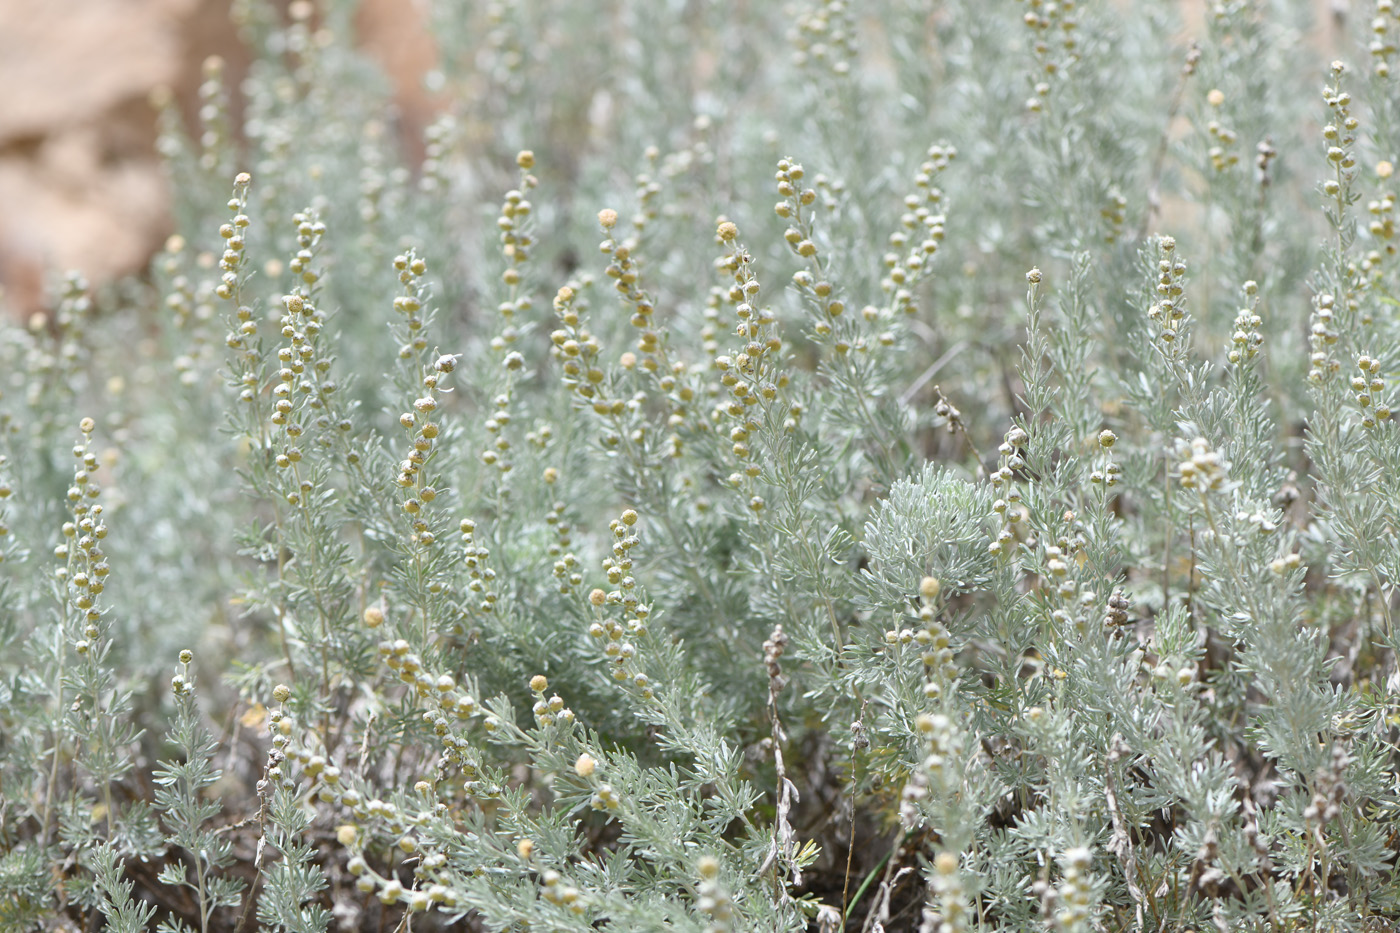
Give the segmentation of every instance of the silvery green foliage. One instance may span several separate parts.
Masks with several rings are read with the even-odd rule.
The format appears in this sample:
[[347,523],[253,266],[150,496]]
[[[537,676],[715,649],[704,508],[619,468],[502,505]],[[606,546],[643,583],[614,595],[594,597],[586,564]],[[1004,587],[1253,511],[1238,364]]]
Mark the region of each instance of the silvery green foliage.
[[119,856],[109,845],[98,845],[90,851],[91,865],[95,886],[102,894],[101,911],[106,920],[108,928],[118,933],[140,933],[145,930],[155,914],[156,909],[154,905],[137,900],[132,896],[133,882],[122,878]]
[[929,464],[915,477],[895,481],[887,496],[874,504],[862,535],[862,545],[871,566],[864,571],[873,601],[878,605],[897,605],[908,598],[908,581],[930,574],[958,590],[973,591],[983,587],[991,575],[994,563],[986,548],[986,515],[991,509],[991,497],[985,485],[975,483],[944,468]]
[[150,775],[157,786],[153,798],[167,832],[165,844],[178,854],[164,865],[158,880],[165,886],[189,889],[199,908],[194,922],[187,924],[173,917],[163,920],[161,930],[176,933],[193,929],[207,930],[216,912],[242,904],[243,881],[225,874],[235,861],[233,843],[212,824],[224,809],[219,801],[208,796],[222,775],[212,762],[218,746],[201,720],[188,677],[188,665],[182,660],[184,672],[172,678],[177,711],[167,740],[177,749],[177,759],[160,762]]
[[99,294],[70,277],[46,319],[0,332],[0,636],[16,649],[0,660],[0,927],[182,931],[479,928],[495,930],[1369,930],[1396,919],[1396,652],[1400,443],[1390,416],[1400,290],[1394,196],[1400,98],[1389,72],[1400,21],[1388,0],[1369,5],[1332,67],[1305,41],[1301,4],[1215,3],[1188,43],[1170,5],[804,0],[789,5],[538,1],[433,5],[441,58],[430,80],[452,104],[422,128],[422,160],[407,161],[388,84],[352,45],[352,4],[247,2],[233,16],[256,55],[245,82],[209,63],[194,126],[167,109],[160,143],[177,186],[177,229],[144,282]]

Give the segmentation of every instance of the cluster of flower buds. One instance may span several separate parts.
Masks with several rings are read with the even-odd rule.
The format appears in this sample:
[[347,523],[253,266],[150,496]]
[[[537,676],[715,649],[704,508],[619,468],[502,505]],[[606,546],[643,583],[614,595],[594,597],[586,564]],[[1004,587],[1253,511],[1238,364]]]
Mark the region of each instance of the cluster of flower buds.
[[911,315],[917,310],[914,290],[919,281],[927,274],[944,238],[946,217],[941,209],[944,196],[942,190],[933,183],[937,174],[942,172],[957,156],[957,149],[949,144],[931,145],[915,176],[915,191],[905,196],[899,229],[889,236],[890,251],[885,254],[883,262],[886,272],[881,281],[881,289],[890,299],[890,312]]
[[[1237,148],[1238,134],[1232,129],[1224,125],[1217,119],[1211,119],[1207,124],[1207,132],[1211,141],[1207,154],[1214,172],[1221,173],[1239,164],[1239,153]],[[1218,108],[1224,101],[1223,93],[1214,89],[1208,98],[1213,107]]]
[[[758,301],[761,287],[753,268],[753,258],[738,242],[739,231],[735,223],[725,220],[717,225],[717,239],[731,251],[717,262],[718,269],[732,276],[733,282],[728,291],[728,299],[733,302],[736,319],[735,335],[747,342],[733,355],[716,357],[715,367],[721,373],[720,382],[731,400],[721,410],[735,419],[744,416],[745,410],[763,401],[772,401],[787,380],[776,372],[775,355],[783,345],[776,328],[777,318],[771,308],[761,306]],[[799,242],[795,247],[801,255],[808,247]]]
[[1104,621],[1109,628],[1118,628],[1127,624],[1128,620],[1128,609],[1132,605],[1120,587],[1112,592],[1108,600]]
[[935,856],[933,874],[929,886],[937,898],[938,910],[934,915],[931,910],[926,911],[920,929],[920,933],[963,933],[968,930],[971,911],[966,889],[962,882],[959,870],[959,858],[955,852],[944,851]]
[[1025,106],[1028,111],[1035,113],[1043,111],[1051,90],[1051,82],[1067,68],[1079,60],[1077,3],[1073,0],[1054,2],[1050,0],[1026,0],[1029,8],[1022,18],[1032,40],[1031,46],[1039,76],[1034,85],[1034,95],[1027,100]]
[[1087,847],[1075,847],[1064,852],[1059,859],[1063,879],[1059,886],[1053,886],[1043,879],[1033,884],[1033,892],[1040,897],[1042,914],[1052,920],[1052,928],[1058,930],[1088,930],[1092,911],[1094,882],[1090,872],[1092,864],[1092,854]]
[[1316,386],[1321,384],[1325,374],[1338,372],[1341,364],[1336,360],[1329,358],[1327,348],[1337,343],[1339,336],[1335,326],[1336,300],[1333,295],[1325,293],[1316,296],[1313,301],[1312,321],[1309,332],[1310,361],[1311,365],[1308,375],[1308,381]]
[[706,933],[726,933],[730,930],[733,917],[733,903],[728,893],[719,881],[720,865],[718,860],[711,856],[704,856],[699,859],[697,866],[700,881],[696,889],[697,896],[696,908],[707,917]]
[[516,161],[521,171],[520,187],[507,192],[497,222],[504,257],[508,265],[501,278],[509,290],[509,298],[497,307],[507,327],[500,336],[500,344],[492,344],[498,350],[515,341],[517,336],[512,323],[517,312],[528,310],[531,301],[522,294],[523,270],[531,257],[535,241],[530,222],[534,209],[527,195],[539,182],[530,172],[536,162],[533,152],[525,150],[517,154]]
[[1158,339],[1165,344],[1172,344],[1180,337],[1186,313],[1183,282],[1187,265],[1175,255],[1176,243],[1174,237],[1164,236],[1158,239],[1159,257],[1157,264],[1158,278],[1155,288],[1157,299],[1148,309],[1148,316],[1158,327]]
[[1178,473],[1181,485],[1185,488],[1196,489],[1202,493],[1220,489],[1227,478],[1227,465],[1217,450],[1213,450],[1204,438],[1197,437],[1190,442],[1183,452],[1184,459],[1178,464]]
[[564,880],[558,871],[550,869],[543,872],[539,876],[541,887],[540,897],[548,903],[567,908],[572,914],[581,915],[586,911],[586,900],[576,886],[564,883]]
[[1091,483],[1097,486],[1101,484],[1105,487],[1113,487],[1120,481],[1121,469],[1121,464],[1114,460],[1111,451],[1117,440],[1117,435],[1111,430],[1105,429],[1100,432],[1097,438],[1097,445],[1104,458],[1101,466],[1092,471],[1089,478]]
[[[642,601],[637,582],[633,574],[633,552],[640,542],[636,527],[640,517],[634,509],[626,509],[610,526],[614,538],[612,556],[604,559],[603,568],[610,584],[617,588],[608,592],[598,587],[589,593],[588,599],[595,612],[595,621],[589,626],[589,635],[604,642],[603,652],[613,666],[612,677],[619,682],[630,681],[644,699],[650,700],[655,695],[648,676],[636,667],[637,647],[633,640],[647,637],[650,607]],[[621,605],[624,618],[620,621],[603,611],[607,605]]]
[[[588,633],[596,639],[605,639],[603,653],[613,665],[613,680],[630,681],[639,689],[644,699],[652,699],[651,680],[631,662],[637,655],[637,646],[631,640],[647,636],[647,619],[651,619],[651,609],[638,594],[637,579],[633,575],[633,553],[642,540],[637,534],[637,510],[627,509],[608,526],[613,533],[612,557],[603,559],[603,569],[615,590],[606,591],[596,588],[588,594],[588,602],[594,607],[596,621],[588,626]],[[620,605],[623,609],[623,618],[621,622],[602,612],[609,605]]]
[[381,640],[378,645],[378,655],[388,668],[396,672],[400,680],[410,686],[422,707],[421,719],[431,729],[443,747],[443,760],[456,766],[470,782],[477,776],[476,757],[471,745],[461,730],[484,714],[483,710],[471,693],[470,686],[461,684],[449,673],[434,674],[406,640]]
[[180,650],[179,657],[181,667],[180,672],[173,676],[171,683],[172,693],[178,698],[185,698],[192,695],[194,684],[193,679],[190,675],[189,667],[193,660],[193,653],[188,649]]
[[[591,407],[598,414],[620,415],[627,409],[624,400],[607,398],[606,375],[600,363],[601,344],[583,323],[580,308],[580,284],[571,283],[560,287],[553,301],[554,312],[562,326],[551,333],[552,355],[560,364],[565,385],[584,404]],[[604,215],[615,222],[615,212],[603,211]]]
[[583,581],[583,575],[578,569],[579,561],[574,553],[570,552],[562,555],[553,565],[553,575],[558,580],[559,592],[566,594],[572,593]]
[[1324,101],[1332,112],[1330,120],[1321,130],[1328,162],[1334,166],[1335,172],[1334,177],[1323,182],[1324,193],[1330,197],[1342,196],[1343,188],[1354,178],[1356,165],[1354,149],[1358,137],[1359,121],[1351,110],[1352,94],[1341,87],[1347,68],[1341,61],[1334,61],[1331,67],[1333,83],[1323,88]]
[[491,554],[489,547],[477,542],[475,537],[476,525],[472,519],[462,519],[459,524],[460,537],[462,548],[462,562],[466,566],[469,576],[467,587],[477,600],[476,609],[483,614],[491,614],[494,610],[498,595],[494,589],[496,571],[487,564]]
[[429,294],[428,285],[425,277],[427,271],[426,262],[413,251],[394,257],[393,264],[404,292],[393,300],[393,310],[405,321],[402,328],[406,340],[399,350],[399,358],[410,359],[415,354],[426,350],[427,342],[422,332],[426,324],[426,300]]
[[564,701],[558,694],[554,694],[546,699],[545,694],[548,689],[548,679],[543,675],[535,675],[529,682],[530,689],[535,698],[533,711],[537,724],[543,727],[552,725],[558,722],[569,725],[575,722],[575,715],[572,710],[566,707]]
[[1381,366],[1380,361],[1363,354],[1357,361],[1358,375],[1353,376],[1350,384],[1354,400],[1361,411],[1363,426],[1369,429],[1390,419],[1391,411],[1388,406],[1378,401],[1378,396],[1385,390],[1385,382],[1380,373]]
[[236,350],[249,350],[249,338],[257,334],[258,326],[251,308],[240,301],[246,263],[246,232],[251,222],[246,212],[248,192],[252,177],[246,172],[236,175],[232,196],[226,204],[233,215],[231,221],[220,228],[220,235],[225,241],[225,248],[220,259],[220,280],[214,291],[218,298],[234,302],[236,323],[226,338],[227,347]]
[[[661,337],[654,320],[655,305],[652,298],[640,285],[640,261],[636,255],[640,244],[636,237],[629,237],[619,241],[612,235],[612,227],[615,222],[615,212],[605,211],[598,216],[607,236],[599,243],[599,250],[610,259],[604,273],[614,281],[616,290],[631,308],[630,324],[639,332],[635,350],[642,355],[640,364],[647,372],[655,372],[660,365],[656,355],[662,352]],[[626,362],[633,366],[637,365],[636,357],[629,357]],[[642,226],[646,222],[639,217]]]
[[955,683],[958,673],[950,643],[950,633],[939,617],[938,606],[941,584],[937,578],[928,575],[920,581],[918,618],[923,627],[917,630],[907,627],[886,632],[884,638],[887,645],[917,645],[925,672],[924,694],[931,699],[939,698],[945,689]]
[[91,446],[91,437],[96,425],[92,418],[82,418],[79,427],[83,439],[72,451],[76,461],[72,482],[66,496],[71,519],[61,527],[66,542],[56,547],[54,556],[63,562],[55,574],[67,593],[67,603],[82,621],[81,635],[73,644],[79,655],[89,653],[101,634],[98,624],[103,617],[98,598],[104,591],[110,570],[101,542],[108,535],[108,528],[102,519],[103,507],[97,500],[101,494],[101,486],[92,478],[101,465]]
[[434,451],[441,429],[433,417],[439,406],[438,393],[448,390],[444,387],[445,378],[455,370],[457,357],[453,355],[441,355],[434,363],[431,370],[421,378],[424,394],[413,402],[412,409],[401,414],[399,420],[409,438],[410,449],[405,459],[399,462],[396,483],[405,493],[400,506],[408,517],[411,529],[410,543],[423,549],[431,548],[437,540],[424,508],[435,500],[437,492],[424,475],[422,468]]
[[989,479],[998,496],[993,503],[993,513],[1002,526],[988,546],[988,552],[994,556],[1008,555],[1014,551],[1019,539],[1017,531],[1029,514],[1022,504],[1022,493],[1013,483],[1017,471],[1027,465],[1023,451],[1029,440],[1027,432],[1019,426],[1015,426],[1006,433],[1003,443],[998,448],[999,458],[998,468],[990,474]]
[[1232,337],[1232,346],[1228,355],[1229,363],[1236,364],[1252,359],[1258,355],[1263,343],[1263,335],[1261,331],[1262,319],[1259,312],[1258,284],[1251,279],[1243,285],[1247,306],[1239,310],[1235,319]]
[[916,718],[915,727],[923,747],[924,756],[918,766],[914,768],[901,793],[900,816],[905,828],[919,827],[923,820],[923,803],[929,797],[931,786],[945,786],[952,780],[961,780],[960,776],[951,775],[950,763],[959,737],[958,728],[947,715],[924,713]]

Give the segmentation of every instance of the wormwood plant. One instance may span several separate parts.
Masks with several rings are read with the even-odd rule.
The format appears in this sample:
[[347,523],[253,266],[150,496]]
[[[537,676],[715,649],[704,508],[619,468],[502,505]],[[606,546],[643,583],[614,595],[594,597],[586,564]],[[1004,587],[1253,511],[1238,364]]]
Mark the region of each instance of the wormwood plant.
[[1400,458],[1389,385],[1400,367],[1394,166],[1400,151],[1394,3],[1368,1],[1339,23],[1310,23],[1300,5],[1232,0],[1183,25],[1174,5],[803,0],[787,5],[518,2],[434,5],[441,60],[427,80],[447,103],[409,159],[383,82],[353,48],[352,5],[247,1],[232,14],[255,59],[242,83],[211,60],[189,124],[165,101],[161,144],[177,194],[177,229],[144,280],[99,293],[70,276],[48,315],[0,329],[0,633],[0,929],[145,931],[508,930],[1382,930],[1400,921],[1395,859],[1400,770],[1396,603]]

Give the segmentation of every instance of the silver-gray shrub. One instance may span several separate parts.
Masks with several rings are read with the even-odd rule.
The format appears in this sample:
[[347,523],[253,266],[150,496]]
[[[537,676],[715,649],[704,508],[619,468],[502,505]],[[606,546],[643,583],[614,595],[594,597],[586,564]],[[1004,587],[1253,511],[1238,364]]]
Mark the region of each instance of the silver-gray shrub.
[[1322,23],[1296,4],[1224,1],[1184,24],[1175,5],[804,0],[788,4],[440,0],[431,7],[442,115],[406,141],[386,81],[354,47],[352,4],[241,0],[233,23],[255,53],[245,80],[207,62],[192,121],[166,103],[160,144],[176,194],[176,230],[143,280],[98,290],[71,276],[45,316],[0,329],[0,928],[141,930],[520,929],[762,930],[1373,930],[1400,917],[1395,867],[1400,442],[1390,414],[1400,307],[1394,168],[1400,157],[1394,2],[1375,0]]

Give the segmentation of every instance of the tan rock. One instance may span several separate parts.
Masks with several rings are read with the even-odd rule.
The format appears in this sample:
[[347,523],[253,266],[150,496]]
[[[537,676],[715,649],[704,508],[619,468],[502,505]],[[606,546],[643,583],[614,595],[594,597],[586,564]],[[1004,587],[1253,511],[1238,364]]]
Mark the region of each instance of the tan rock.
[[[0,137],[0,310],[25,316],[42,307],[44,282],[53,283],[68,269],[79,269],[96,285],[142,269],[168,233],[169,198],[154,150],[155,120],[147,101],[154,87],[172,86],[187,115],[194,111],[201,62],[212,53],[226,58],[231,83],[239,81],[247,59],[228,20],[229,0],[0,0]],[[398,92],[408,150],[413,152],[439,104],[422,89],[422,75],[437,61],[423,3],[412,0],[365,0],[357,20],[359,41],[392,77]]]
[[444,107],[441,95],[433,95],[424,88],[424,76],[438,64],[438,50],[432,36],[427,0],[362,0],[356,19],[357,42],[367,55],[375,60],[393,82],[396,100],[402,115],[402,129],[406,151],[417,153],[421,150],[422,132]]
[[6,291],[4,302],[13,313],[28,314],[41,303],[41,282],[77,267],[96,283],[140,269],[163,235],[169,200],[153,152],[154,118],[145,101],[152,87],[177,80],[182,62],[181,28],[198,0],[0,0],[0,113],[0,284]]
[[0,4],[0,86],[8,90],[0,99],[0,147],[25,136],[46,135],[58,121],[68,124],[96,121],[131,98],[143,98],[153,85],[174,81],[180,61],[180,22],[197,0],[3,0]]

